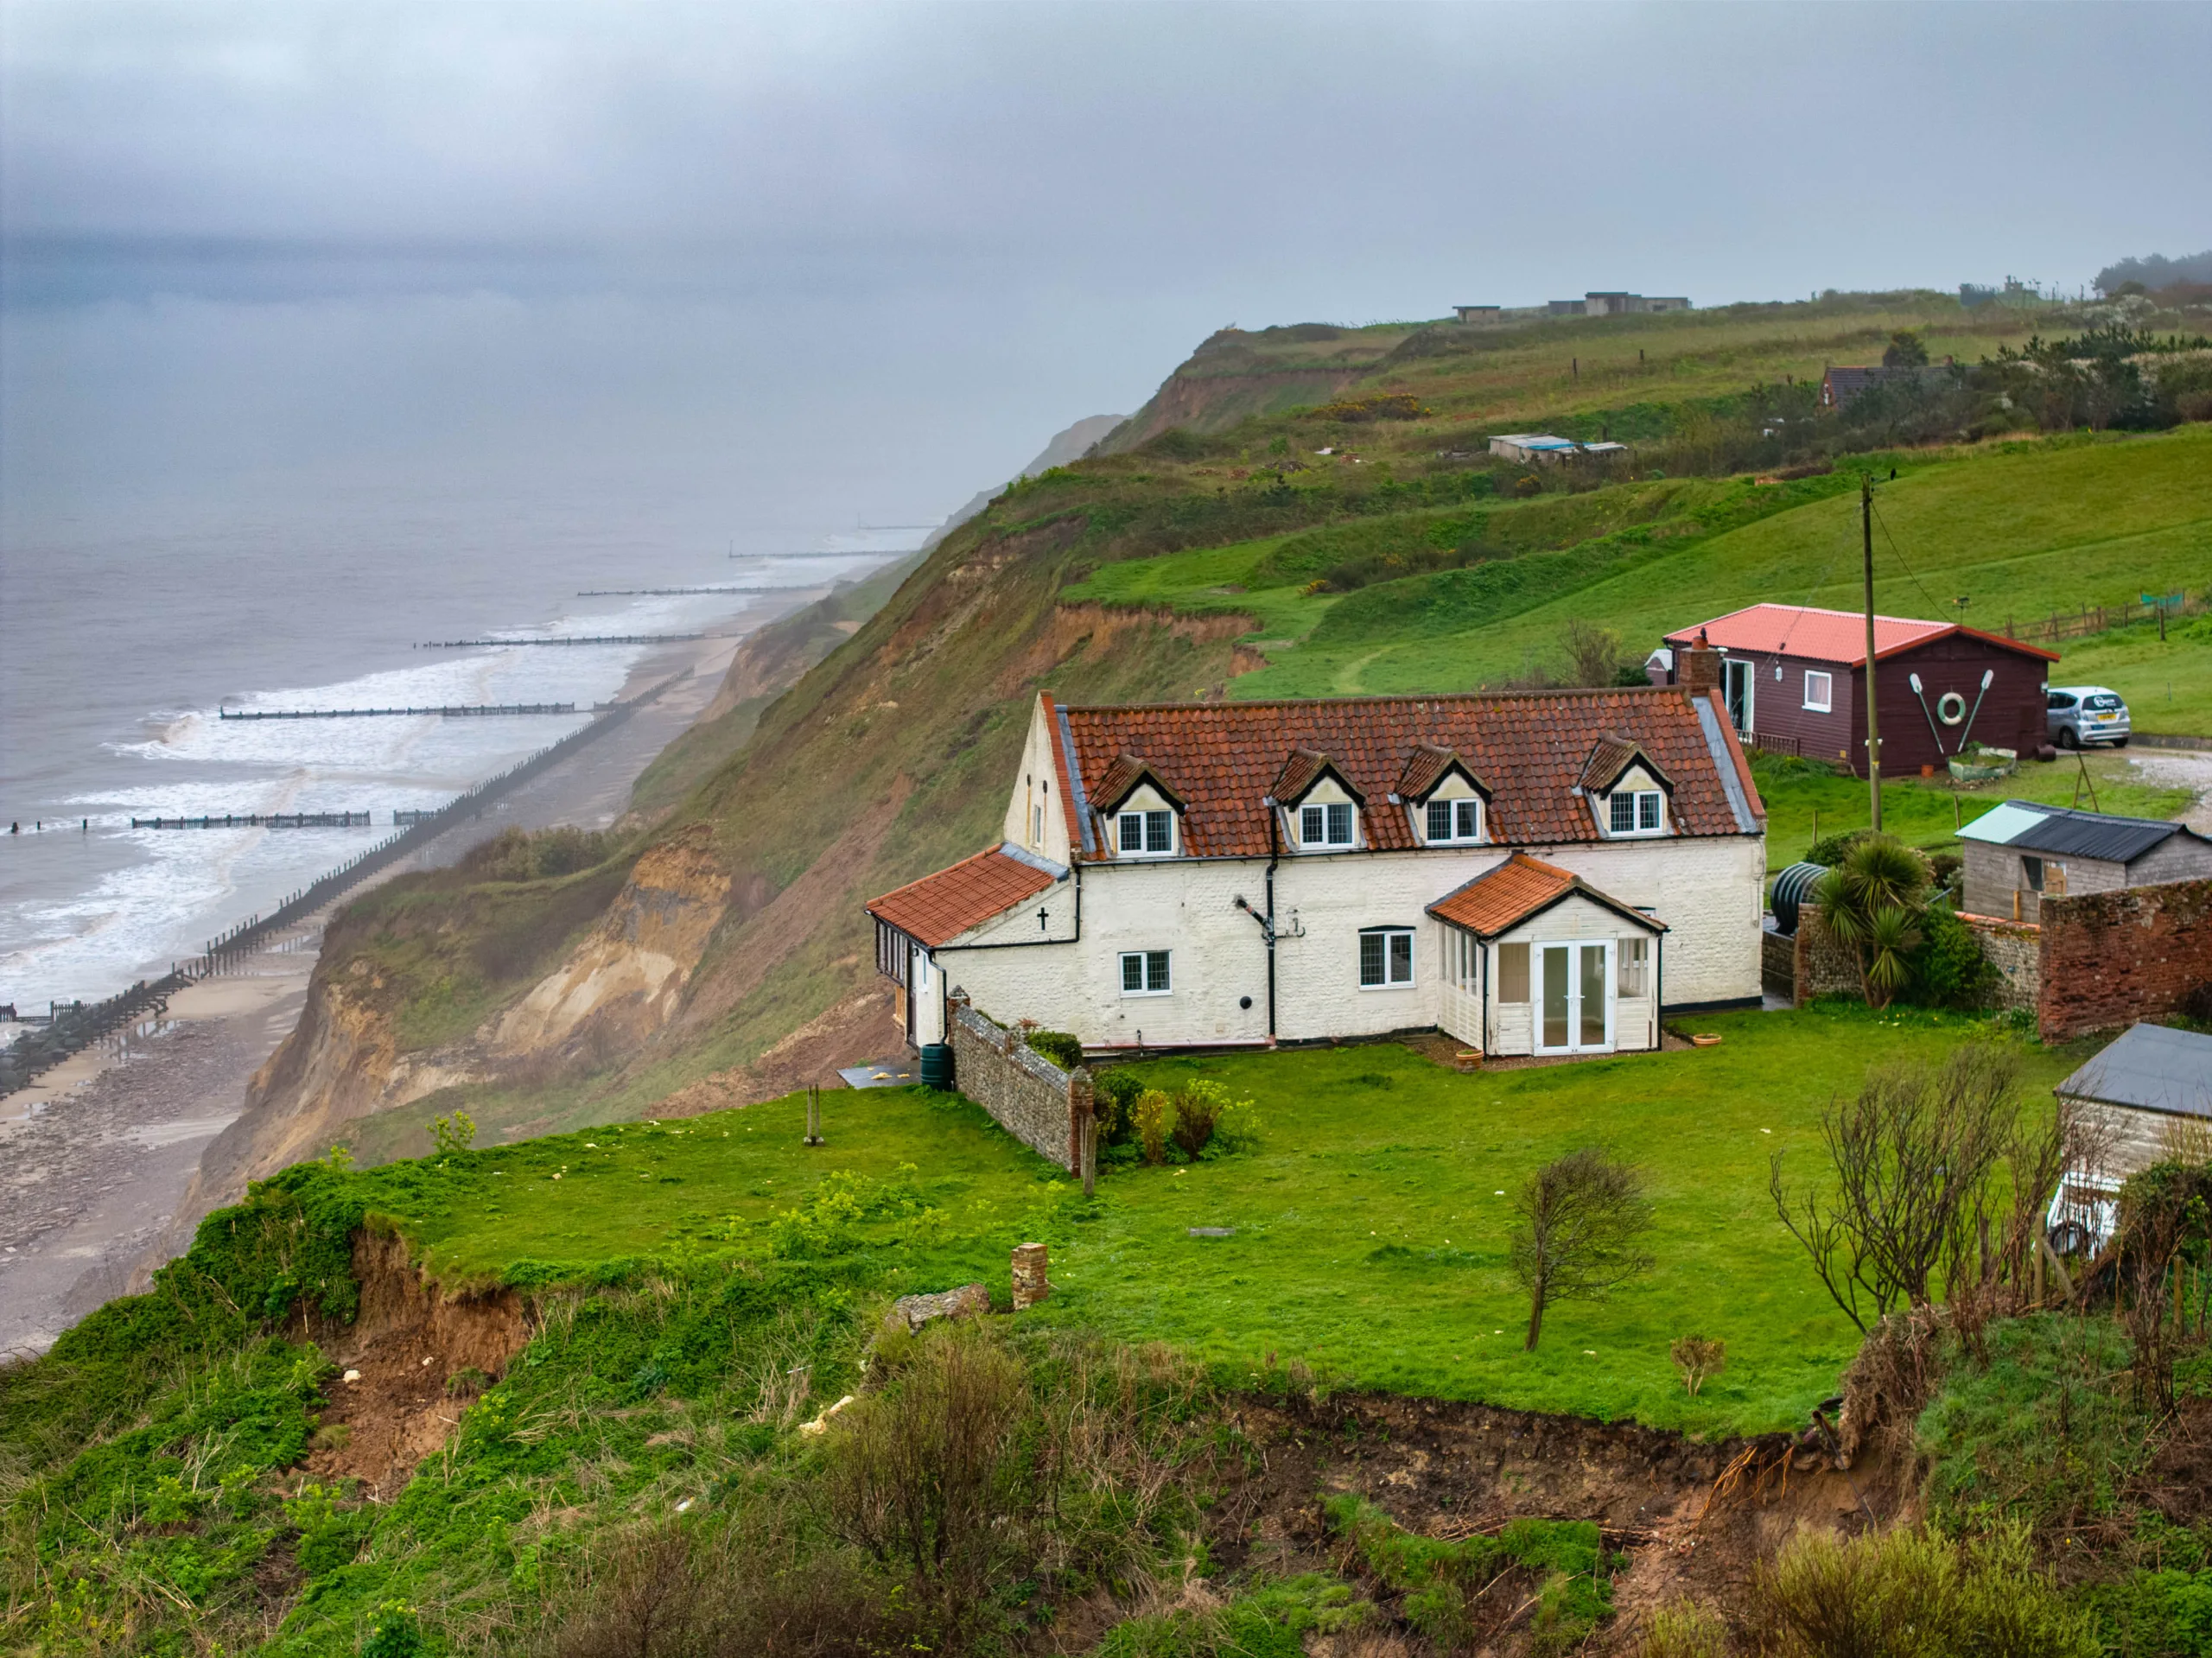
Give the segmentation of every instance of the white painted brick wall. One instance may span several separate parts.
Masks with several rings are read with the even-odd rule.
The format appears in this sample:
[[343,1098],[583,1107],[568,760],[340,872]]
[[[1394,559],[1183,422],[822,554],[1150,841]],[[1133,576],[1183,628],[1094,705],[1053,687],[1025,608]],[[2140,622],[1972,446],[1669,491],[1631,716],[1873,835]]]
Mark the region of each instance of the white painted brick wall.
[[[1094,1045],[1215,1043],[1266,1038],[1266,951],[1257,923],[1233,905],[1238,894],[1265,908],[1264,860],[1088,865],[1081,871],[1081,942],[1036,948],[1033,940],[1071,937],[1075,928],[1075,879],[1066,880],[969,937],[988,948],[945,948],[938,956],[949,983],[966,988],[978,1007],[1003,1020],[1028,1018]],[[1287,931],[1294,911],[1306,936],[1281,940],[1278,952],[1278,1034],[1287,1039],[1370,1034],[1436,1024],[1444,968],[1443,928],[1425,914],[1425,906],[1504,859],[1509,848],[1284,857],[1277,869],[1275,912]],[[1670,930],[1662,944],[1665,999],[1668,1006],[1755,998],[1760,994],[1759,931],[1765,852],[1760,836],[1735,836],[1526,848],[1627,905],[1649,908]],[[1357,936],[1361,927],[1397,924],[1416,929],[1416,985],[1405,988],[1362,989],[1357,983]],[[1173,989],[1166,995],[1124,995],[1121,990],[1120,953],[1166,948],[1173,951]]]

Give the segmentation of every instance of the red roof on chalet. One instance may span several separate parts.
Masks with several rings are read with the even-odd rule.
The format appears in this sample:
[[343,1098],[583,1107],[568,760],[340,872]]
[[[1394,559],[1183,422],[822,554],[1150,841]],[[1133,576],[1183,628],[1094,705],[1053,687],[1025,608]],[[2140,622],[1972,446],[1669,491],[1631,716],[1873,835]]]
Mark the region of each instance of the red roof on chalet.
[[866,906],[869,912],[932,950],[1054,885],[1055,876],[1036,865],[1010,854],[1001,848],[992,848],[875,899]]
[[1595,890],[1571,872],[1516,851],[1503,863],[1470,881],[1427,908],[1429,913],[1488,940],[1576,891],[1632,918],[1655,932],[1667,931],[1662,924]]
[[[1574,789],[1601,741],[1631,741],[1673,784],[1669,823],[1680,835],[1757,833],[1764,808],[1715,693],[1700,702],[1676,687],[1500,695],[1469,695],[1121,707],[1046,707],[1063,720],[1084,803],[1094,802],[1121,755],[1139,754],[1185,804],[1181,845],[1191,856],[1268,856],[1271,851],[1268,799],[1287,783],[1310,783],[1322,755],[1361,797],[1362,846],[1409,850],[1417,845],[1407,809],[1389,798],[1404,777],[1430,769],[1410,766],[1422,746],[1449,750],[1489,788],[1491,838],[1512,845],[1562,844],[1599,840],[1590,802]],[[1087,859],[1110,855],[1077,810],[1070,788],[1071,834]],[[1731,785],[1747,812],[1742,820],[1731,799]]]
[[[1852,666],[1863,664],[1866,655],[1866,623],[1864,613],[1771,603],[1760,603],[1666,635],[1669,645],[1688,646],[1702,632],[1713,647],[1747,655],[1786,656]],[[1954,623],[1878,615],[1875,619],[1875,646],[1878,661],[1951,634],[1961,635],[2046,660],[2056,660],[2058,654]]]

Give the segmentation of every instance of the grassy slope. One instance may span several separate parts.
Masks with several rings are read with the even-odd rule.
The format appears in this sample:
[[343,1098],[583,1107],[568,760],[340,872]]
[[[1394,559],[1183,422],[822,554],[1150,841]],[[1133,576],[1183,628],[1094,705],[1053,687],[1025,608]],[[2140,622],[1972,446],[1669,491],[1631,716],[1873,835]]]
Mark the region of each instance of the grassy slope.
[[[1508,563],[1408,578],[1338,599],[1251,592],[1237,601],[1268,619],[1268,637],[1304,642],[1268,652],[1275,665],[1236,682],[1237,696],[1301,696],[1471,688],[1552,657],[1559,632],[1572,617],[1613,628],[1635,649],[1655,645],[1667,631],[1745,604],[1777,600],[1851,609],[1860,602],[1858,510],[1846,478],[1774,490],[1737,484],[1738,499],[1711,498],[1643,540],[1633,530],[1595,549],[1536,556],[1524,572]],[[2212,549],[2212,425],[2138,438],[2013,443],[1934,459],[1900,457],[1900,476],[1878,493],[1877,605],[1893,613],[1941,614],[1964,593],[1972,622],[2001,630],[2008,613],[2022,619],[2202,581]],[[1224,602],[1211,588],[1249,581],[1269,544],[1179,555],[1095,575],[1080,594],[1205,606]],[[1763,493],[1783,509],[1713,536],[1694,532],[1700,520],[1753,513]],[[2189,642],[2171,642],[2158,662],[2182,667],[2176,689],[2199,657]]]
[[[1729,1433],[1801,1424],[1856,1344],[1774,1217],[1765,1190],[1770,1153],[1786,1149],[1809,1176],[1820,1154],[1814,1126],[1821,1105],[1884,1057],[1933,1057],[1982,1025],[1936,1015],[1814,1011],[1700,1020],[1726,1037],[1718,1049],[1460,1076],[1393,1045],[1155,1064],[1145,1070],[1162,1080],[1199,1070],[1257,1100],[1263,1126],[1256,1149],[1188,1167],[1109,1171],[1090,1212],[1060,1176],[964,1103],[903,1089],[830,1096],[824,1150],[802,1147],[803,1102],[796,1098],[696,1119],[544,1139],[461,1159],[450,1169],[403,1164],[369,1174],[372,1206],[398,1216],[434,1271],[454,1280],[542,1275],[588,1276],[608,1257],[759,1248],[763,1228],[836,1169],[890,1180],[906,1166],[941,1225],[876,1245],[892,1289],[936,1290],[973,1279],[1003,1286],[1010,1247],[1041,1236],[1053,1250],[1052,1321],[1135,1340],[1165,1339],[1241,1378],[1274,1352],[1358,1386]],[[1504,1269],[1509,1191],[1539,1161],[1592,1140],[1614,1144],[1647,1166],[1658,1208],[1657,1271],[1606,1302],[1556,1307],[1536,1355],[1521,1351],[1527,1305]],[[1666,1358],[1668,1343],[1693,1331],[1727,1341],[1730,1368],[1694,1402],[1684,1396]],[[2044,1091],[2074,1060],[2033,1048],[2024,1052],[2030,1095]],[[1191,1239],[1188,1227],[1234,1226],[1230,1239]]]

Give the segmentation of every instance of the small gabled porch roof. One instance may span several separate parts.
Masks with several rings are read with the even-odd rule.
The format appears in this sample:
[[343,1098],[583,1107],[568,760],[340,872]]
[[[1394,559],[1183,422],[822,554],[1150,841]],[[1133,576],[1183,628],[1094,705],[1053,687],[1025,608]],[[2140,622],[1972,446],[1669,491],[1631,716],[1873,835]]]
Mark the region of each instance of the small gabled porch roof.
[[1577,894],[1611,911],[1655,936],[1669,931],[1663,924],[1592,886],[1571,872],[1516,851],[1501,864],[1471,880],[1427,907],[1427,913],[1487,942]]
[[932,950],[1051,887],[1068,871],[1009,842],[988,849],[870,901],[865,907],[871,915]]

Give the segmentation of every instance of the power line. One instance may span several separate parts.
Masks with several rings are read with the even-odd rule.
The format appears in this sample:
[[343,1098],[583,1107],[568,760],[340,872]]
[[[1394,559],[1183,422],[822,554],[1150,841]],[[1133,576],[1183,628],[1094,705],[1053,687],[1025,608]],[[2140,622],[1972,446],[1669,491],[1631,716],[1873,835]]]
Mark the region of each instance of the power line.
[[1940,602],[1926,588],[1904,557],[1888,527],[1885,518],[1877,510],[1873,515],[1882,527],[1885,538],[1888,543],[1897,562],[1931,607],[1938,607],[1940,614]]

